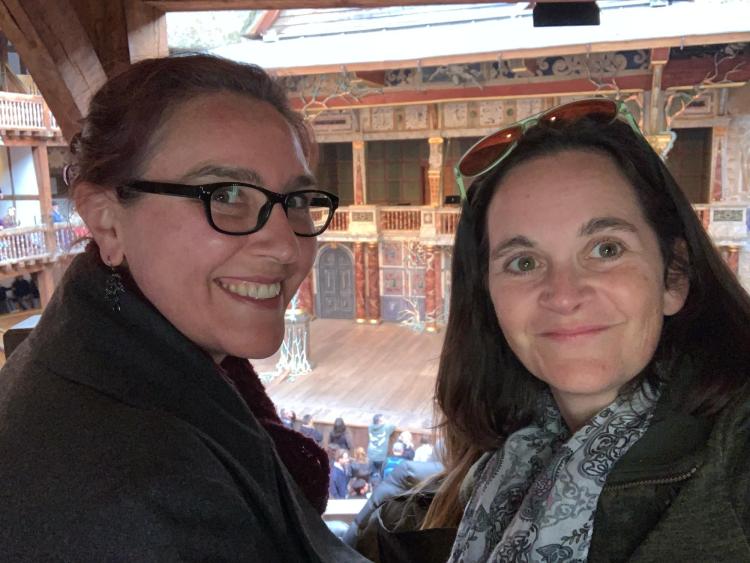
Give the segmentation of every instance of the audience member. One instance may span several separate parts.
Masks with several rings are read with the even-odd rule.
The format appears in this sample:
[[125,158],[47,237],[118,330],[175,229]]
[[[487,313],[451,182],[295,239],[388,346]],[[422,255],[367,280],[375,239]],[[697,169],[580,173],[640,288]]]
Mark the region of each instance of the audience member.
[[369,490],[369,483],[364,479],[360,478],[356,478],[351,481],[349,486],[350,492],[347,498],[352,499],[363,499],[368,498]]
[[405,461],[404,454],[404,444],[398,441],[393,444],[392,451],[392,455],[387,457],[383,470],[383,478],[387,477],[398,465]]
[[404,448],[403,458],[409,460],[413,460],[415,453],[412,434],[408,431],[403,431],[398,435],[397,441],[403,444]]
[[12,285],[14,297],[19,306],[23,310],[27,310],[33,308],[33,289],[30,282],[24,276],[17,276]]
[[15,207],[11,206],[8,209],[5,215],[2,220],[2,228],[11,228],[19,226],[19,221],[18,221]]
[[364,448],[360,446],[354,449],[352,455],[352,459],[350,463],[350,467],[352,479],[363,479],[368,482],[370,481],[370,464],[367,458]]
[[331,469],[329,487],[329,498],[334,499],[345,499],[347,495],[347,486],[349,481],[348,472],[349,455],[347,450],[343,449],[338,449],[333,465]]
[[59,205],[55,203],[52,207],[50,211],[50,218],[53,223],[60,223],[66,221],[62,215],[59,210]]
[[416,449],[414,457],[414,461],[418,461],[422,462],[431,461],[433,458],[433,448],[427,435],[422,435],[420,439],[420,446]]
[[314,427],[312,415],[308,414],[305,414],[302,419],[302,423],[299,429],[301,433],[314,441],[319,445],[322,445],[323,436],[321,432]]
[[349,432],[343,419],[339,417],[335,419],[333,428],[329,434],[329,443],[336,443],[341,447],[351,451],[352,448],[351,437]]
[[373,418],[373,422],[368,428],[368,444],[367,455],[370,461],[371,467],[371,475],[377,475],[379,479],[383,477],[383,468],[388,452],[388,445],[390,437],[395,430],[395,425],[383,422],[383,414],[375,414]]
[[292,409],[280,408],[280,418],[282,423],[286,428],[294,430],[296,429],[296,414]]

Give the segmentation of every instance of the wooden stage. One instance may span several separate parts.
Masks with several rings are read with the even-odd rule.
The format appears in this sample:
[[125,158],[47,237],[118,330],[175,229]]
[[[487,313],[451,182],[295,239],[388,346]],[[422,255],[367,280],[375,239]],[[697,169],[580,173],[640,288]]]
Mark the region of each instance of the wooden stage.
[[[372,420],[373,414],[380,412],[401,429],[408,429],[417,433],[428,432],[433,423],[432,397],[443,338],[442,333],[417,333],[395,323],[383,323],[379,325],[358,324],[350,320],[315,319],[310,325],[310,357],[314,371],[291,380],[283,375],[273,380],[266,388],[277,407],[293,408],[298,417],[310,413],[317,423],[332,423],[336,417],[342,417],[348,425],[366,427]],[[259,374],[275,371],[277,354],[270,358],[252,362]]]

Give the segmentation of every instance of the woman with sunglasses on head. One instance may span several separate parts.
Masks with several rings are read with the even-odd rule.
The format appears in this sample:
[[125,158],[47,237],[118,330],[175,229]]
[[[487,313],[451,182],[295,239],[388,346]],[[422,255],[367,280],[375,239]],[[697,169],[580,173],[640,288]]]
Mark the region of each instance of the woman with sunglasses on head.
[[[647,143],[622,104],[604,100],[578,100],[485,138],[461,158],[457,172],[477,176],[464,203],[454,249],[451,307],[436,389],[446,447],[447,470],[420,526],[434,547],[457,531],[452,547],[430,553],[430,559],[455,562],[566,561],[750,561],[750,409],[747,371],[750,364],[750,299],[722,260],[663,162]],[[401,504],[381,513],[384,561],[401,560],[388,554],[403,553],[402,535],[414,544]],[[424,516],[418,508],[406,507],[412,518]]]
[[35,330],[12,355],[0,375],[0,478],[4,489],[0,521],[0,550],[3,561],[362,561],[328,531],[320,516],[326,505],[328,465],[325,453],[312,441],[283,426],[247,358],[264,358],[275,352],[284,337],[284,310],[313,264],[317,235],[325,230],[337,205],[337,197],[317,188],[308,164],[313,143],[300,117],[290,109],[282,89],[260,68],[199,55],[141,61],[106,83],[93,98],[81,132],[73,142],[72,197],[93,238],[86,251],[73,261]]

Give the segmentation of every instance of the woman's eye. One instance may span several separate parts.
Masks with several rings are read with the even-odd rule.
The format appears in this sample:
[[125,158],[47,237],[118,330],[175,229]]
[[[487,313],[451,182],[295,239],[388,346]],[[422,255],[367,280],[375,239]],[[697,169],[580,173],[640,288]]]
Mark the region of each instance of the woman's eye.
[[591,257],[603,259],[613,259],[619,257],[623,251],[623,246],[619,243],[612,241],[606,241],[596,244],[592,249],[590,255]]
[[522,256],[512,259],[506,266],[509,271],[516,273],[526,273],[532,271],[538,267],[537,261],[533,257],[529,256]]

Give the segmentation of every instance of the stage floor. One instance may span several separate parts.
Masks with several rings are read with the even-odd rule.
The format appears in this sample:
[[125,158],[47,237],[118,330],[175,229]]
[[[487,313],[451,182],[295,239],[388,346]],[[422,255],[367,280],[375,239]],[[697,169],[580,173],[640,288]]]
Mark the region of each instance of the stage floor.
[[[281,375],[266,386],[269,394],[278,407],[291,408],[299,415],[310,413],[316,421],[329,423],[341,415],[349,425],[366,426],[371,422],[373,414],[380,412],[401,429],[423,432],[433,425],[432,397],[443,338],[442,333],[417,333],[395,323],[383,323],[379,325],[357,324],[350,320],[316,319],[310,323],[310,358],[314,368],[310,373],[292,378]],[[252,361],[260,375],[275,371],[278,354],[268,359]]]

